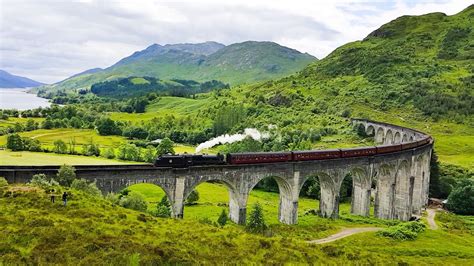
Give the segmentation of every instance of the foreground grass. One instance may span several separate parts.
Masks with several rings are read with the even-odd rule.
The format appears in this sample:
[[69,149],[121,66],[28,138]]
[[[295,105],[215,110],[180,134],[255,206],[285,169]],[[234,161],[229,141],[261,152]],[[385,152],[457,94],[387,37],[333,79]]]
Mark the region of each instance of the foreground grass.
[[125,164],[134,163],[134,162],[114,160],[111,160],[100,157],[91,157],[76,155],[64,155],[51,153],[31,152],[24,151],[20,152],[14,152],[7,150],[0,150],[0,165],[60,165],[64,164],[73,165],[94,165]]
[[[48,194],[41,190],[26,186],[11,186],[0,192],[0,222],[2,226],[0,230],[0,264],[65,264],[86,265],[109,264],[117,265],[156,264],[191,264],[202,263],[221,264],[225,263],[248,264],[281,264],[285,263],[326,264],[377,264],[422,263],[439,265],[454,264],[472,265],[474,261],[474,239],[472,234],[454,234],[443,230],[423,232],[416,241],[397,241],[377,236],[373,233],[365,233],[353,236],[325,245],[312,245],[300,240],[299,236],[293,237],[293,230],[299,230],[306,225],[285,226],[280,228],[272,225],[273,236],[267,237],[247,233],[241,226],[230,224],[222,228],[195,221],[191,217],[181,220],[155,218],[145,214],[113,205],[104,199],[90,196],[74,190],[69,190],[72,194],[68,206],[64,208],[60,203],[50,204]],[[344,220],[334,220],[320,219],[326,226],[351,224]],[[208,201],[210,196],[203,192],[211,187],[204,186],[201,197],[201,201]],[[308,231],[329,231],[316,226],[305,226]],[[159,198],[152,190],[141,189],[148,198],[154,195]],[[274,196],[268,195],[252,196],[260,199]],[[279,229],[287,231],[288,236],[280,235]],[[220,199],[221,192],[216,191],[215,196]],[[189,212],[193,207],[187,206],[185,212]],[[265,214],[271,216],[266,205]],[[272,207],[277,207],[276,201]]]

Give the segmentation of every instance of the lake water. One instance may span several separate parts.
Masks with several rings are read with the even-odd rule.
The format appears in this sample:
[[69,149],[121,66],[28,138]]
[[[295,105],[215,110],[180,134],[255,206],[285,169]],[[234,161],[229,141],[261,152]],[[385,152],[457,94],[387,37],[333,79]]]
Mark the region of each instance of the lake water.
[[38,97],[34,94],[26,93],[27,89],[6,89],[0,88],[0,109],[12,109],[23,110],[32,109],[40,107],[46,107],[51,106],[47,99],[42,98]]

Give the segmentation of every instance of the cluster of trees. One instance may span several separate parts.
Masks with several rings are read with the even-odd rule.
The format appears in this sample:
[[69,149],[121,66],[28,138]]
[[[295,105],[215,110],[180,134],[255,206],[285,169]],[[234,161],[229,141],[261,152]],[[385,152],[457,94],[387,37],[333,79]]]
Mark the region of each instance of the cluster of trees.
[[97,196],[102,196],[101,192],[96,186],[95,182],[90,182],[84,179],[79,179],[76,177],[75,168],[71,166],[67,165],[62,165],[58,171],[56,178],[49,177],[44,174],[37,174],[32,177],[30,184],[34,185],[49,191],[49,190],[54,189],[58,194],[62,188],[60,186],[74,189],[82,191],[90,195]]
[[219,89],[229,88],[229,85],[216,80],[209,81],[202,83],[192,80],[173,79],[170,81],[165,81],[152,77],[129,77],[127,78],[120,78],[115,80],[96,83],[91,86],[91,92],[99,96],[105,97],[122,98],[142,96],[150,93],[154,93],[161,96],[165,95],[181,97],[189,97],[197,93],[201,93]]
[[143,148],[131,143],[125,143],[121,145],[116,149],[111,147],[102,149],[100,146],[92,141],[82,145],[82,150],[78,151],[76,148],[77,144],[73,138],[68,143],[60,139],[54,141],[52,149],[44,148],[38,140],[27,137],[21,137],[19,134],[15,133],[7,136],[7,148],[13,151],[53,152],[60,154],[83,155],[88,156],[102,156],[109,159],[113,159],[115,158],[123,160],[146,162],[153,163],[157,156],[164,154],[174,154],[174,143],[168,138],[163,139],[157,146],[149,145]]
[[12,150],[13,151],[42,151],[41,145],[39,141],[38,140],[27,137],[22,137],[15,133],[10,135],[7,138],[7,142],[6,146],[7,148]]

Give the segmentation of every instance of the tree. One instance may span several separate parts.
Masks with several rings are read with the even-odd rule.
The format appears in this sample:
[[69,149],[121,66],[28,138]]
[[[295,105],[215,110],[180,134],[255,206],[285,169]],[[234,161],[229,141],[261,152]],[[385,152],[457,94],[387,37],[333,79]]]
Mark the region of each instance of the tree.
[[103,156],[106,158],[110,159],[114,159],[115,157],[115,150],[112,148],[107,148],[104,153]]
[[54,146],[53,151],[56,153],[63,154],[67,153],[67,146],[65,142],[63,140],[59,139],[57,140],[55,140],[53,144]]
[[83,179],[74,179],[71,184],[71,188],[75,189],[80,190],[88,194],[95,196],[101,196],[102,194],[100,190],[97,187],[95,182],[87,182],[87,180]]
[[156,148],[150,145],[149,146],[148,145],[144,151],[143,156],[144,161],[149,163],[153,163],[156,158]]
[[259,203],[258,202],[253,205],[252,210],[249,217],[249,220],[246,227],[248,231],[255,233],[263,233],[268,227],[265,222],[264,218],[263,211]]
[[92,142],[92,139],[88,144],[84,144],[83,147],[83,154],[89,156],[100,156],[100,149],[99,145]]
[[140,160],[140,151],[138,147],[134,144],[131,144],[128,143],[124,144],[119,147],[119,153],[118,158],[123,160],[138,161]]
[[23,150],[34,151],[36,151],[37,152],[42,150],[40,141],[39,140],[26,137],[24,137],[23,139],[22,137],[23,145]]
[[12,150],[13,151],[19,151],[23,150],[23,143],[22,139],[19,134],[14,133],[7,136],[7,148]]
[[38,123],[37,123],[32,119],[28,119],[25,126],[25,130],[28,131],[36,130],[38,127]]
[[64,164],[65,165],[62,165],[58,171],[57,175],[58,181],[61,185],[66,186],[70,186],[75,178],[76,178],[75,169],[73,166],[68,165]]
[[453,189],[448,198],[447,206],[448,210],[449,210],[457,214],[466,215],[474,215],[474,179],[465,179],[460,181],[457,186]]
[[168,138],[163,138],[160,143],[157,147],[157,155],[160,156],[164,154],[175,154],[175,152],[173,148],[174,143]]
[[155,212],[155,213],[152,214],[155,216],[164,218],[171,217],[171,208],[170,204],[166,195],[162,197],[161,201],[157,204],[157,208]]
[[430,162],[430,180],[429,193],[430,197],[438,197],[441,195],[440,180],[440,168],[438,160],[438,157],[435,151],[436,150],[433,150]]
[[45,174],[38,174],[34,175],[29,183],[33,185],[41,188],[46,190],[51,189],[51,187],[59,185],[55,180],[51,178],[52,179],[48,178]]
[[112,119],[103,117],[96,122],[96,127],[100,135],[121,135],[121,131],[119,127]]
[[119,202],[119,205],[123,207],[139,211],[146,211],[147,207],[147,204],[142,194],[139,193],[134,191],[132,191],[127,195],[122,197]]
[[218,224],[223,227],[227,223],[228,217],[225,209],[223,209],[217,221]]
[[192,205],[196,203],[199,199],[199,192],[195,190],[192,190],[188,197],[187,196],[186,203],[188,205]]

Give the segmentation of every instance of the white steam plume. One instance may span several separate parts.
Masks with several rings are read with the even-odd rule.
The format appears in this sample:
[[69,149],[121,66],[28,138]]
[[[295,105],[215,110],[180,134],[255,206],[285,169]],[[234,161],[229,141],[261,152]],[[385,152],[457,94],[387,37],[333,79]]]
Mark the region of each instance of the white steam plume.
[[246,137],[250,137],[253,139],[258,141],[269,137],[269,133],[262,133],[257,130],[258,129],[252,128],[246,128],[243,134],[235,134],[231,135],[225,134],[211,139],[198,145],[196,148],[196,153],[198,153],[202,150],[204,149],[208,149],[220,144],[223,144],[236,142],[244,140]]

